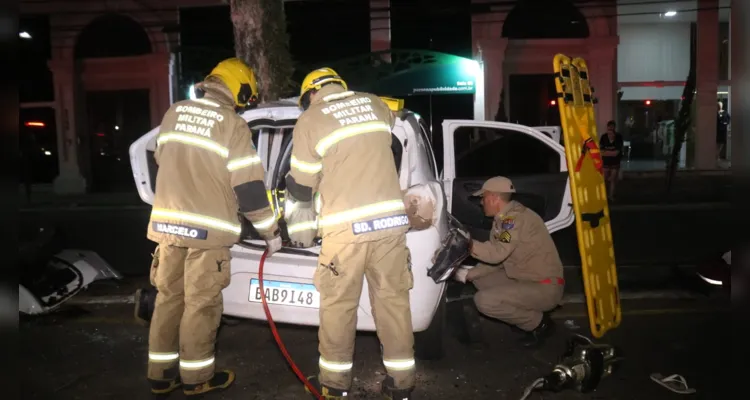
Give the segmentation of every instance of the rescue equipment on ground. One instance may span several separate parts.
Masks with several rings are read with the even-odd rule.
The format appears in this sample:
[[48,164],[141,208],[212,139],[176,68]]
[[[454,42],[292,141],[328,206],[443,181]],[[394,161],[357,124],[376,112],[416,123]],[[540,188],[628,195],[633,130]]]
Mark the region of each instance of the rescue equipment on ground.
[[449,278],[456,269],[461,266],[461,262],[470,255],[470,247],[471,239],[468,232],[459,221],[450,215],[448,215],[450,223],[449,231],[442,243],[440,249],[437,250],[432,260],[433,266],[428,269],[428,276],[438,283],[442,282]]
[[[265,314],[274,338],[280,350],[297,377],[314,396],[319,400],[323,400],[320,394],[317,390],[308,380],[295,363],[287,351],[274,322],[267,302],[266,296],[262,294],[261,299]],[[265,294],[263,272],[265,261],[268,254],[268,250],[265,250],[262,255],[259,264],[258,278],[259,280],[260,292]]]
[[597,129],[593,105],[595,101],[592,95],[593,91],[589,84],[589,72],[585,61],[580,58],[570,58],[562,54],[557,54],[554,59],[555,84],[559,98],[558,107],[560,113],[573,207],[575,214],[578,246],[582,262],[582,268],[590,328],[594,337],[600,338],[609,330],[616,328],[621,323],[622,317],[610,217],[605,185],[602,173],[602,160],[597,144]]
[[550,391],[557,392],[567,389],[575,390],[582,393],[590,392],[596,389],[601,380],[613,374],[619,364],[623,360],[618,349],[611,345],[594,343],[590,338],[576,334],[569,341],[566,351],[550,373],[536,380],[525,390],[521,400],[526,400],[535,391]]

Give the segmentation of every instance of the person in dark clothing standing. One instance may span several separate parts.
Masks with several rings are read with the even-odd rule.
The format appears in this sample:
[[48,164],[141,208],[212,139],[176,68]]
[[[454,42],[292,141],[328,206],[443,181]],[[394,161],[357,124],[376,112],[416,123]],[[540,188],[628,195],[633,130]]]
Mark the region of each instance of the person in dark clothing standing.
[[615,189],[619,174],[623,147],[623,136],[615,131],[615,122],[610,120],[607,124],[607,132],[601,136],[599,145],[603,162],[603,174],[607,184],[608,198],[611,202],[614,200]]
[[730,116],[723,108],[723,103],[720,101],[718,101],[717,129],[716,136],[716,142],[717,160],[726,159],[726,155],[722,154],[725,149],[727,141],[727,134],[728,126],[731,120]]

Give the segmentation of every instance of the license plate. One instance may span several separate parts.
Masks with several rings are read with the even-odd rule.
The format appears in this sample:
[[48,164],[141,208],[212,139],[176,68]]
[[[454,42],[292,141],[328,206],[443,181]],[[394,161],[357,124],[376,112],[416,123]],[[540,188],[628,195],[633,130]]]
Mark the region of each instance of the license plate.
[[[263,280],[266,300],[268,304],[276,304],[310,308],[320,308],[320,295],[314,285],[289,282]],[[249,302],[262,302],[259,279],[251,279],[250,285]]]

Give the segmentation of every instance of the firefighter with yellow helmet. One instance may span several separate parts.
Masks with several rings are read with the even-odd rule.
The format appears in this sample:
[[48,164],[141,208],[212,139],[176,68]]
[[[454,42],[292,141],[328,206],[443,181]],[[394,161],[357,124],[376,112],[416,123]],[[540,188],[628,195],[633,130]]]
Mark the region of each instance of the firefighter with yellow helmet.
[[387,399],[409,399],[415,384],[415,362],[413,352],[413,335],[409,296],[413,281],[405,235],[409,225],[391,146],[395,116],[380,98],[372,94],[349,91],[344,80],[331,68],[320,68],[308,74],[302,84],[299,103],[303,110],[294,129],[290,172],[286,178],[286,198],[285,217],[291,204],[293,209],[313,209],[315,217],[307,221],[287,218],[288,230],[292,239],[306,231],[317,231],[323,240],[313,282],[321,295],[319,339],[319,374],[309,379],[326,399],[346,399],[352,383],[352,367],[359,301],[364,279],[368,281],[369,293],[387,375],[381,387]]
[[205,95],[197,99],[180,101],[172,105],[163,118],[157,140],[155,159],[159,166],[152,212],[150,218],[147,237],[158,244],[151,267],[151,282],[158,290],[150,327],[148,360],[148,378],[153,394],[166,394],[182,386],[185,395],[191,396],[229,387],[234,382],[235,374],[228,370],[215,371],[215,340],[223,309],[222,290],[230,284],[230,247],[238,241],[242,228],[238,214],[242,213],[266,242],[270,253],[280,250],[281,242],[277,220],[266,193],[263,168],[252,141],[251,130],[235,110],[256,104],[258,96],[256,79],[250,67],[237,58],[230,58],[219,63],[196,89]]

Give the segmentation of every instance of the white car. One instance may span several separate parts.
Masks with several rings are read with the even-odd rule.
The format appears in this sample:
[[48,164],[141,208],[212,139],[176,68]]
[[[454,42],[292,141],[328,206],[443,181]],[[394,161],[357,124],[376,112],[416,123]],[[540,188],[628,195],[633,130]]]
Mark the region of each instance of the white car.
[[[543,167],[531,166],[532,175],[502,174],[512,178],[520,199],[543,216],[551,232],[570,226],[574,219],[563,147],[547,134],[526,126],[488,121],[448,120],[443,122],[443,172],[441,177],[430,141],[429,128],[418,114],[402,109],[392,132],[397,139],[392,146],[402,188],[431,193],[437,209],[431,227],[417,231],[412,229],[407,234],[407,244],[411,252],[414,286],[410,293],[416,356],[421,359],[434,359],[442,356],[442,342],[445,317],[445,282],[435,283],[427,274],[432,258],[449,229],[449,212],[470,229],[473,237],[487,239],[492,220],[484,217],[477,200],[468,195],[480,187],[485,178],[504,171],[482,165],[488,156],[506,158],[497,161],[498,166],[513,162],[526,150],[542,153],[527,155],[530,161],[551,155],[552,159],[543,161]],[[300,325],[317,326],[319,322],[319,295],[312,283],[320,246],[310,248],[283,248],[267,260],[264,269],[267,298],[275,321]],[[241,113],[253,133],[253,139],[266,171],[265,186],[273,191],[286,189],[284,178],[290,167],[292,130],[301,112],[294,98],[266,104]],[[262,306],[257,276],[259,262],[266,244],[250,231],[232,250],[232,281],[223,293],[225,315],[259,320],[266,320]],[[143,201],[152,205],[157,165],[153,157],[158,126],[134,142],[130,148],[131,163],[136,184]],[[367,285],[365,280],[357,316],[357,330],[362,331],[375,331]],[[487,173],[467,179],[466,172],[476,166]],[[478,159],[470,152],[465,155],[454,153],[470,149],[484,154],[485,160]],[[514,145],[518,147],[506,149],[495,155],[497,145]],[[248,231],[252,230],[250,223],[245,223]]]

